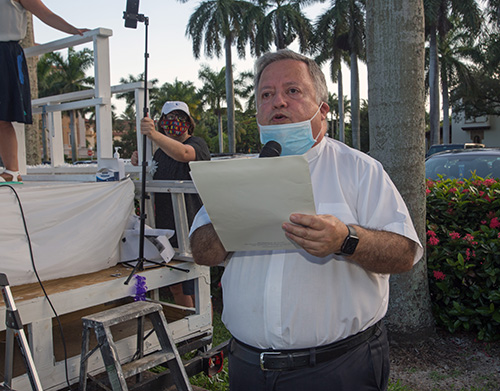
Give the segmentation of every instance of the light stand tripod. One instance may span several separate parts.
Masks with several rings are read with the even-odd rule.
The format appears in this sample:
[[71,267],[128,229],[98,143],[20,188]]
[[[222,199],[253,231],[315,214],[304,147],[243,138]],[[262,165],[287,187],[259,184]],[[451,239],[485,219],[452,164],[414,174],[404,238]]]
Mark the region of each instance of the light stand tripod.
[[[134,267],[124,284],[128,285],[135,272],[143,270],[145,260],[162,267],[162,263],[157,262],[145,259],[144,254],[145,226],[146,215],[145,211],[146,189],[146,172],[147,162],[146,158],[147,148],[147,137],[143,134],[142,145],[142,166],[141,189],[140,218],[139,254]],[[138,14],[139,0],[127,0],[127,7],[123,14],[125,21],[125,27],[136,29],[138,21],[144,23],[145,27],[145,50],[144,57],[145,61],[144,68],[144,100],[143,119],[148,116],[147,94],[148,94],[147,84],[148,78],[148,60],[149,56],[148,49],[148,34],[149,18],[142,14]],[[189,270],[169,266],[170,268],[186,272],[189,272]]]

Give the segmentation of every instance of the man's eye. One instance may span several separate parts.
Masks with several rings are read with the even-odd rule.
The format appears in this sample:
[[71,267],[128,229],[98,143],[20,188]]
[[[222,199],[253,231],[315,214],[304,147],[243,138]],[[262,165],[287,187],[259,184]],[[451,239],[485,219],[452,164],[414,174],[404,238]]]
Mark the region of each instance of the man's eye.
[[289,91],[290,94],[295,94],[299,92],[300,91],[296,88],[290,88]]
[[265,92],[263,93],[262,93],[261,97],[264,99],[269,98],[271,94],[269,92]]

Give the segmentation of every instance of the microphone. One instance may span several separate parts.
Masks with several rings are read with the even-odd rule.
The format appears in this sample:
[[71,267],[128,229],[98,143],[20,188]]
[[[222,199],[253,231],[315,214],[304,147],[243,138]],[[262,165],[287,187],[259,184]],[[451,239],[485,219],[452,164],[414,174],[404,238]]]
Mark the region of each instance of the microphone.
[[127,0],[126,9],[127,10],[123,13],[123,17],[125,20],[125,27],[134,29],[137,28],[138,14],[139,4],[139,0]]
[[282,149],[281,145],[277,142],[273,140],[267,142],[262,149],[259,155],[259,158],[272,157],[277,157],[281,155]]

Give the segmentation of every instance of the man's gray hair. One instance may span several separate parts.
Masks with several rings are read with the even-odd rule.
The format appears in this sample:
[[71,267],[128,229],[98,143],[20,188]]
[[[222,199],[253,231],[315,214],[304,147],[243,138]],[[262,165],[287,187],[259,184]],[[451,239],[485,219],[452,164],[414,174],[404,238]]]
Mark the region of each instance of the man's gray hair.
[[275,52],[270,52],[266,53],[256,60],[254,71],[254,90],[256,102],[257,102],[257,95],[258,87],[262,73],[267,66],[274,62],[284,60],[294,60],[304,62],[307,66],[315,87],[317,103],[328,102],[328,91],[324,74],[318,64],[311,59],[288,49],[282,49]]

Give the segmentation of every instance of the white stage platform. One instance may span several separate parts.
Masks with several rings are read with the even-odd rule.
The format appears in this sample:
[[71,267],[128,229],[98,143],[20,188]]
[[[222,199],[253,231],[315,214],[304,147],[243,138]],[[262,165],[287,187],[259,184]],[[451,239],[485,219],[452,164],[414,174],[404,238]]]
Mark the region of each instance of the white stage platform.
[[[119,182],[64,183],[60,182],[28,182],[12,185],[19,199],[11,188],[0,184],[0,203],[2,210],[0,221],[0,249],[1,271],[6,274],[12,286],[36,282],[33,262],[42,281],[88,273],[108,268],[117,264],[119,260],[119,245],[128,217],[132,214],[134,195],[134,185],[131,179]],[[20,206],[22,207],[33,254],[32,261]]]

